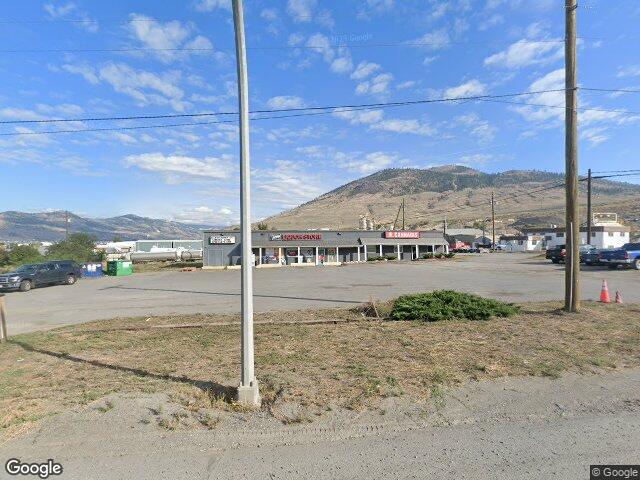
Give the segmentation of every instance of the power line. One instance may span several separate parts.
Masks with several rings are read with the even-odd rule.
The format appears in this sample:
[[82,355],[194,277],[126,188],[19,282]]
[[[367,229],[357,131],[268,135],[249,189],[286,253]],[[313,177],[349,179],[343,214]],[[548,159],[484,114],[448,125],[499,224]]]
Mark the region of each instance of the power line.
[[599,88],[579,87],[578,90],[592,91],[597,92],[619,93],[640,93],[640,89],[613,89]]
[[[521,102],[504,100],[494,99],[489,98],[483,99],[482,98],[477,100],[480,101],[519,105],[528,106],[532,106],[544,108],[553,108],[566,110],[567,107],[563,105],[552,105],[535,103],[525,102]],[[575,110],[582,111],[591,111],[613,113],[617,113],[629,115],[640,115],[640,112],[627,110],[613,109],[594,108],[588,107],[579,107]]]
[[[118,48],[62,48],[4,49],[0,50],[1,54],[24,53],[121,53],[144,52],[210,52],[226,50],[232,51],[233,47],[185,47],[163,48],[137,47],[120,47]],[[328,49],[355,48],[359,49],[370,48],[413,47],[426,47],[443,46],[442,42],[416,42],[409,41],[403,42],[347,44],[311,45],[284,45],[247,47],[247,50],[265,51],[270,50],[290,50],[303,49],[324,51]],[[564,40],[556,39],[554,40],[521,40],[516,42],[510,41],[494,41],[460,42],[450,41],[445,45],[502,45],[515,43],[524,44],[563,44]]]
[[[468,100],[474,100],[513,97],[565,91],[563,88],[554,90],[549,90],[492,95],[487,95],[407,101],[360,104],[292,108],[284,109],[272,109],[254,110],[249,113],[254,114],[276,113],[291,112],[309,112],[298,116],[316,114],[339,113],[341,111],[349,111],[361,109],[373,109],[426,104],[456,102]],[[193,114],[171,114],[136,116],[121,116],[51,119],[34,119],[8,120],[0,121],[0,124],[38,124],[72,122],[113,121],[158,119],[203,117],[227,115],[237,115],[237,112],[205,112]]]

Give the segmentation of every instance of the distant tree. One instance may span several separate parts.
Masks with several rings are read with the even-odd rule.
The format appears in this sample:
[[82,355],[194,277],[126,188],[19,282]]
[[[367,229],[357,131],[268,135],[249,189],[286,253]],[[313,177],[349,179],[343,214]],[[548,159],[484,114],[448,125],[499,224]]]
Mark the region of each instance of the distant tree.
[[0,267],[2,267],[6,266],[10,264],[9,254],[5,247],[4,246],[0,246]]
[[47,258],[54,259],[59,259],[72,260],[80,262],[96,261],[100,259],[100,255],[95,252],[96,237],[83,233],[76,233],[69,235],[68,239],[57,242],[50,246],[47,251]]
[[264,231],[268,230],[268,224],[265,222],[261,222],[263,221],[259,222],[256,225],[257,230]]
[[124,241],[123,240],[122,238],[119,234],[115,234],[112,241],[115,243]]
[[17,245],[12,247],[8,253],[8,263],[16,266],[24,264],[32,263],[36,263],[42,261],[43,257],[36,247],[32,245]]

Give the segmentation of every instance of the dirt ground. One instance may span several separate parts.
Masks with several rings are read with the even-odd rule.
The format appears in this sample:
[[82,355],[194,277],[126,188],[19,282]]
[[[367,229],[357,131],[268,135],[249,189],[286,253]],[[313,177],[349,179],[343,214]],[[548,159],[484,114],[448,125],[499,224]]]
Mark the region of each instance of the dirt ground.
[[[585,302],[582,314],[562,314],[557,303],[524,304],[522,313],[512,318],[477,322],[451,321],[438,323],[394,322],[366,318],[355,308],[256,314],[256,369],[264,402],[261,412],[285,424],[307,423],[334,410],[384,412],[388,399],[400,399],[408,404],[439,403],[444,388],[464,382],[508,376],[543,376],[556,378],[565,370],[581,373],[640,366],[640,307],[636,305],[605,305]],[[5,439],[29,430],[44,417],[98,401],[111,394],[164,394],[180,408],[179,413],[159,410],[150,420],[162,429],[214,429],[221,412],[244,412],[232,400],[239,371],[239,326],[236,315],[194,315],[102,321],[13,337],[11,342],[0,348],[0,429]],[[105,400],[97,407],[108,411],[112,407]]]

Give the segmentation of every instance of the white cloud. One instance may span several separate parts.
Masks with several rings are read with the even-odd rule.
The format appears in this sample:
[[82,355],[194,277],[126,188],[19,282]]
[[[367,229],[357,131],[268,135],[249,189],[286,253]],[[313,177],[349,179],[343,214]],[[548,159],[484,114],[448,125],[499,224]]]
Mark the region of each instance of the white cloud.
[[103,82],[108,84],[116,91],[127,95],[135,99],[141,105],[153,104],[160,105],[170,105],[174,110],[183,111],[189,103],[184,100],[184,92],[178,85],[181,75],[179,71],[171,71],[159,74],[154,73],[143,70],[137,70],[125,64],[109,62],[101,66],[96,70],[86,66],[75,67],[71,65],[64,65],[63,70],[81,75],[90,83]]
[[184,223],[191,223],[227,226],[239,222],[239,213],[226,205],[216,209],[204,205],[194,206],[181,206],[180,210],[172,215],[172,220]]
[[448,47],[451,41],[448,32],[444,29],[439,29],[425,34],[421,37],[409,42],[408,43],[422,49],[434,51]]
[[349,73],[353,68],[352,59],[348,56],[343,56],[333,60],[330,66],[331,71],[335,73],[342,74]]
[[387,119],[371,125],[371,129],[398,133],[413,134],[427,136],[435,134],[435,129],[415,119]]
[[300,22],[310,22],[312,18],[313,9],[316,5],[316,0],[288,0],[287,5],[287,11],[295,21]]
[[347,120],[352,124],[370,124],[380,122],[383,118],[383,110],[365,110],[361,111],[351,110],[335,110],[332,115],[343,120]]
[[270,98],[267,102],[267,106],[272,109],[287,109],[302,108],[306,105],[304,101],[301,97],[295,96],[278,96]]
[[363,61],[358,64],[355,70],[351,75],[351,78],[355,80],[361,80],[369,76],[373,73],[381,69],[381,65],[371,62]]
[[[311,173],[306,162],[298,162],[287,160],[276,160],[274,168],[257,169],[251,174],[261,180],[251,185],[257,191],[253,198],[259,201],[261,205],[269,204],[278,206],[282,208],[293,208],[324,193],[326,187],[320,180]],[[299,181],[302,177],[306,181]]]
[[390,83],[393,79],[393,75],[389,73],[383,73],[374,77],[369,80],[364,81],[360,83],[356,86],[356,93],[360,95],[366,94],[379,95],[387,93],[389,88]]
[[592,146],[596,146],[608,140],[609,136],[605,135],[606,128],[602,127],[595,127],[582,130],[580,138],[589,142]]
[[231,0],[198,0],[195,4],[195,9],[199,11],[206,12],[210,12],[216,10],[216,9],[231,10]]
[[62,69],[68,72],[73,74],[77,74],[83,76],[86,81],[94,85],[99,83],[100,81],[98,77],[95,72],[94,68],[86,65],[76,65],[66,64],[62,65]]
[[446,89],[444,93],[445,98],[454,98],[476,96],[485,94],[486,89],[486,85],[479,81],[474,79],[467,82],[457,86]]
[[398,163],[398,156],[392,155],[380,151],[366,154],[358,153],[346,153],[340,152],[336,153],[335,158],[336,163],[341,167],[351,172],[366,175],[373,173],[386,168],[394,163]]
[[471,135],[479,139],[481,143],[489,143],[494,139],[498,129],[490,124],[488,121],[481,119],[479,115],[475,113],[471,113],[459,116],[454,119],[454,128],[458,129],[461,127],[466,127]]
[[[206,37],[194,34],[192,27],[175,20],[170,22],[162,23],[150,17],[139,14],[131,14],[127,28],[131,36],[140,42],[144,48],[153,49],[152,53],[163,62],[168,63],[191,54],[197,54],[208,53],[213,47],[211,43]],[[181,51],[177,49],[192,49],[192,51],[185,50]]]
[[99,29],[98,22],[94,21],[86,12],[82,10],[73,2],[69,2],[61,4],[48,3],[43,5],[43,8],[52,19],[74,19],[73,25],[86,31],[92,33],[96,33]]
[[630,66],[620,67],[617,74],[618,78],[633,76],[639,76],[640,78],[640,65],[628,65]]
[[544,65],[563,58],[564,54],[564,46],[562,42],[558,41],[534,41],[523,39],[511,45],[505,50],[485,58],[484,65],[488,67],[494,67],[512,69],[516,69],[536,65]]
[[230,157],[224,156],[221,158],[211,157],[197,158],[179,155],[165,155],[159,152],[133,155],[125,157],[124,162],[126,166],[132,167],[136,167],[142,170],[161,174],[168,183],[177,183],[192,180],[228,179],[233,171],[233,168]]

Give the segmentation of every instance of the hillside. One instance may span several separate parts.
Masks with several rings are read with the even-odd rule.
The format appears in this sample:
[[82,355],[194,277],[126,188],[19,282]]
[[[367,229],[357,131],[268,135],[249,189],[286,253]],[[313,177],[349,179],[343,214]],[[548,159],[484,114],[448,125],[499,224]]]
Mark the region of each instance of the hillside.
[[[116,235],[125,240],[172,238],[200,239],[201,235],[201,230],[209,226],[196,225],[149,218],[132,215],[126,215],[100,219],[82,217],[69,212],[69,232],[79,232],[91,234],[103,241],[111,241]],[[56,241],[65,237],[65,212],[61,211],[33,213],[28,213],[13,211],[0,212],[0,239],[12,241]]]
[[[509,171],[491,174],[462,166],[452,165],[427,169],[386,169],[344,185],[293,209],[265,219],[270,228],[357,228],[360,215],[366,215],[382,226],[393,224],[403,197],[405,201],[405,223],[408,228],[440,228],[445,217],[451,225],[468,225],[479,222],[491,216],[491,191],[496,195],[496,217],[501,230],[511,230],[518,226],[539,226],[564,223],[564,188],[553,188],[564,182],[564,174],[539,171]],[[616,212],[627,222],[640,224],[640,185],[604,180],[593,180],[593,198],[594,212]],[[580,198],[583,216],[586,221],[586,182],[580,182]]]

